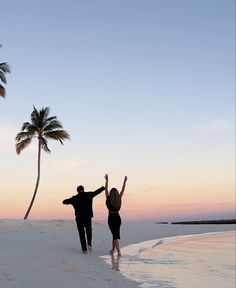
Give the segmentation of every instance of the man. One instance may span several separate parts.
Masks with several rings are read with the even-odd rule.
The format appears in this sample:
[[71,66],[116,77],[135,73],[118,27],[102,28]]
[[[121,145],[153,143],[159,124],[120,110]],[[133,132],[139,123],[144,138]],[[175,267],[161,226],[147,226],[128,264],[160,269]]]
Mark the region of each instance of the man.
[[[81,245],[83,253],[87,255],[88,251],[92,251],[92,224],[93,210],[92,206],[93,202],[93,198],[105,190],[105,187],[102,186],[102,187],[93,192],[86,192],[85,193],[84,188],[81,184],[77,189],[78,194],[68,199],[65,199],[62,203],[66,205],[67,205],[71,204],[74,208],[75,210],[76,222],[80,238]],[[85,235],[85,230],[86,232],[86,238]],[[86,240],[87,237],[87,242]]]

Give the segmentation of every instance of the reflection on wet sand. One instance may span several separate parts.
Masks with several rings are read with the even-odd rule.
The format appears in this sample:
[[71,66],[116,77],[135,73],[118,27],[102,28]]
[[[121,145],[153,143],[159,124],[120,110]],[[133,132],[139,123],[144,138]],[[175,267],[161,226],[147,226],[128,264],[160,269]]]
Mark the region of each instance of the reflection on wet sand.
[[116,255],[115,257],[113,253],[111,255],[110,253],[111,261],[111,268],[116,271],[120,271],[119,268],[120,260],[120,256]]

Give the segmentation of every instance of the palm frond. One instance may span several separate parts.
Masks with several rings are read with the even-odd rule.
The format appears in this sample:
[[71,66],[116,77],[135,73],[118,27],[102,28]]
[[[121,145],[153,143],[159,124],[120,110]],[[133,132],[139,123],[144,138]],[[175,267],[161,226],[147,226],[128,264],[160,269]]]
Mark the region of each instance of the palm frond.
[[48,116],[50,112],[50,108],[48,107],[43,107],[40,111],[40,116],[41,114],[44,119],[48,119]]
[[27,131],[30,135],[34,135],[34,136],[38,135],[39,130],[38,127],[37,127],[34,125],[30,125],[27,127]]
[[31,114],[31,122],[34,126],[39,127],[41,127],[42,126],[40,122],[39,111],[33,106],[34,109]]
[[42,149],[46,152],[50,153],[51,152],[49,148],[48,147],[48,141],[44,138],[42,138],[41,141],[42,141],[41,144]]
[[5,73],[10,73],[11,71],[9,64],[6,62],[2,63],[0,63],[0,70],[1,70]]
[[48,125],[43,128],[43,131],[51,131],[56,129],[61,128],[63,127],[61,123],[57,120],[52,120]]
[[51,122],[52,121],[57,120],[57,116],[53,116],[48,118],[47,117],[47,122]]
[[33,138],[29,137],[23,140],[20,140],[22,141],[16,143],[16,150],[17,154],[20,154],[22,150],[26,148],[31,143],[32,139]]
[[38,133],[38,128],[34,125],[30,124],[32,123],[26,122],[22,125],[21,131],[27,131],[28,134],[32,136],[36,136]]
[[42,124],[42,128],[49,124],[50,122],[49,116],[48,118],[50,112],[50,108],[48,107],[44,107],[46,108],[42,108],[40,111],[40,120]]
[[46,124],[50,110],[49,107],[47,107],[43,108],[45,107],[41,108],[38,112],[39,118],[39,120],[42,126],[40,127],[42,127]]
[[4,72],[0,71],[0,80],[5,84],[7,84],[7,80],[5,76]]
[[28,130],[28,127],[33,124],[30,124],[32,123],[26,122],[24,123],[23,124],[21,130],[21,131]]
[[46,138],[60,141],[61,144],[63,144],[63,140],[70,139],[70,137],[68,133],[64,130],[55,130],[53,131],[49,131],[44,133],[44,137]]
[[20,132],[16,135],[15,139],[17,142],[21,142],[20,141],[28,138],[32,138],[33,137],[29,135],[28,132]]
[[0,83],[0,96],[4,98],[6,94],[5,89]]

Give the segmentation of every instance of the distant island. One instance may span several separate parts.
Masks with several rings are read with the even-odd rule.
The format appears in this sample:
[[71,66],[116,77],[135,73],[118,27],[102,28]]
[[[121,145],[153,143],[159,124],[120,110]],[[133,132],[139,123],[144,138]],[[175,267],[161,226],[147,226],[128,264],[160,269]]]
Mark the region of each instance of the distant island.
[[203,224],[236,224],[236,219],[225,219],[221,220],[206,220],[190,221],[185,221],[175,222],[171,222],[171,224],[181,224],[194,225],[198,224],[196,225]]

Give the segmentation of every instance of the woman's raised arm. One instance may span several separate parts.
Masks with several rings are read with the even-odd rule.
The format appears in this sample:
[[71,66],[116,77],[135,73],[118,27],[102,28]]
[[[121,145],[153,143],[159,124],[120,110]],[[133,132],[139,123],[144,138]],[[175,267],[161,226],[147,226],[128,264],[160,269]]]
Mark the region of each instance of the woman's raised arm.
[[125,175],[123,185],[120,193],[120,197],[122,197],[125,190],[126,184],[128,177],[126,176]]
[[109,196],[108,191],[108,174],[106,174],[105,177],[105,194],[107,198]]

